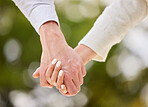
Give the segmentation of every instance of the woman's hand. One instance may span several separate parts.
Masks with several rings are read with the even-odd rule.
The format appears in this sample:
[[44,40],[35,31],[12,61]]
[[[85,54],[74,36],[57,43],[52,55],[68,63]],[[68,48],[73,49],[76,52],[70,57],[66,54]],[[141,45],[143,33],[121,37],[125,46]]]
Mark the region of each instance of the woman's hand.
[[[84,64],[86,64],[93,58],[97,55],[93,50],[85,45],[81,44],[77,46],[76,46],[74,50],[76,51],[74,52],[77,52],[82,59]],[[99,58],[102,59],[102,57]]]
[[[45,75],[46,75],[46,79],[49,84],[56,86],[57,89],[61,91],[65,94],[67,93],[66,87],[63,83],[64,74],[63,70],[60,69],[62,69],[62,65],[61,61],[56,60],[58,59],[53,59],[51,63],[50,63]],[[34,72],[33,76],[34,78],[39,77],[39,75],[40,69],[38,69]]]

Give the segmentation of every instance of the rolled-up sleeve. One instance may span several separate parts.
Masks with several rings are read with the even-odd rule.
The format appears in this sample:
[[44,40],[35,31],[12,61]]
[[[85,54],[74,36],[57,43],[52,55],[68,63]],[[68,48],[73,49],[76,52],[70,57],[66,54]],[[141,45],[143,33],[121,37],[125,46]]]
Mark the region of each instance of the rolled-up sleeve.
[[48,21],[55,21],[59,24],[58,16],[57,16],[54,3],[54,0],[12,0],[21,11],[30,22],[35,29],[38,34],[39,34],[39,29],[42,24]]
[[[97,57],[96,55],[92,60],[101,61],[105,61],[108,53],[112,46],[120,42],[124,37],[127,32],[146,17],[148,13],[148,1],[146,0],[117,0],[114,2],[109,6],[105,9],[101,16],[97,19],[92,28],[86,35],[78,44],[82,44],[87,46],[97,53]],[[102,57],[100,60],[100,56]]]

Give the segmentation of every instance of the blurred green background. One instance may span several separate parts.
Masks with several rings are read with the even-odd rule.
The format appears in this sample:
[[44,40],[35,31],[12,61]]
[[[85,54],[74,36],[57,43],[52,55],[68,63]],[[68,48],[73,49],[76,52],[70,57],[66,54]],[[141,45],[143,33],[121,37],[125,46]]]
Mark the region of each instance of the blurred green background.
[[[105,63],[98,62],[94,61],[89,62],[86,66],[87,73],[84,84],[80,93],[73,97],[66,97],[60,94],[55,88],[51,89],[43,88],[39,85],[39,79],[32,79],[32,74],[39,65],[40,63],[40,56],[42,51],[39,37],[33,28],[27,20],[11,0],[1,0],[0,3],[0,107],[148,107],[148,68],[148,41],[148,29],[147,20],[141,23],[128,33],[124,40],[119,44],[114,46],[111,50],[107,59]],[[115,0],[55,0],[56,7],[60,22],[62,30],[69,45],[74,48],[90,29],[97,18],[103,11],[105,7]]]

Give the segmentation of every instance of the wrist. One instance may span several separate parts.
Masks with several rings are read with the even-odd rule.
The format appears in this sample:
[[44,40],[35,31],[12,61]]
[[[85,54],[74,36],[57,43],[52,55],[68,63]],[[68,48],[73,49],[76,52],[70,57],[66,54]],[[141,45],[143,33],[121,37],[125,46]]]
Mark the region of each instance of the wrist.
[[67,43],[63,34],[60,28],[57,23],[53,21],[51,21],[44,23],[40,28],[39,30],[40,34],[40,38],[43,49],[47,44],[48,46],[48,48],[53,46],[54,45],[58,43],[62,45],[63,44],[67,45]]
[[47,22],[42,25],[41,26],[39,30],[40,36],[41,37],[43,37],[49,40],[57,39],[64,40],[65,40],[65,38],[60,28],[57,23],[58,22],[53,21],[49,21]]
[[91,59],[97,55],[92,49],[86,46],[86,45],[81,44],[77,46],[74,50],[79,54],[82,59],[85,65],[86,64],[91,60]]
[[54,21],[47,21],[49,22],[45,22],[44,25],[43,23],[39,29],[39,33],[41,34],[45,33],[50,30],[52,30],[58,27],[59,27],[57,23]]

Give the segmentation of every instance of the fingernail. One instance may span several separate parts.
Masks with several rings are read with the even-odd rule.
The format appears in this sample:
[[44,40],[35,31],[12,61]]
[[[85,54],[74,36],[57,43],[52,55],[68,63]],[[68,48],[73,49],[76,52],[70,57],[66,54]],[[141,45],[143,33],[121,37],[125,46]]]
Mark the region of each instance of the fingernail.
[[65,90],[61,92],[66,93],[68,92]]
[[37,68],[33,74],[34,75],[35,75],[39,68]]
[[33,73],[32,77],[33,76],[35,75],[37,70]]
[[63,70],[60,70],[58,77],[62,76],[63,72]]
[[52,59],[52,64],[55,64],[57,61],[56,57],[53,61]]
[[36,74],[36,70],[33,74],[34,76]]
[[67,90],[64,90],[64,85],[61,85],[61,88],[63,93],[67,93]]
[[61,85],[61,89],[63,90],[64,89],[64,85]]
[[60,67],[61,61],[58,61],[56,65],[56,67]]

